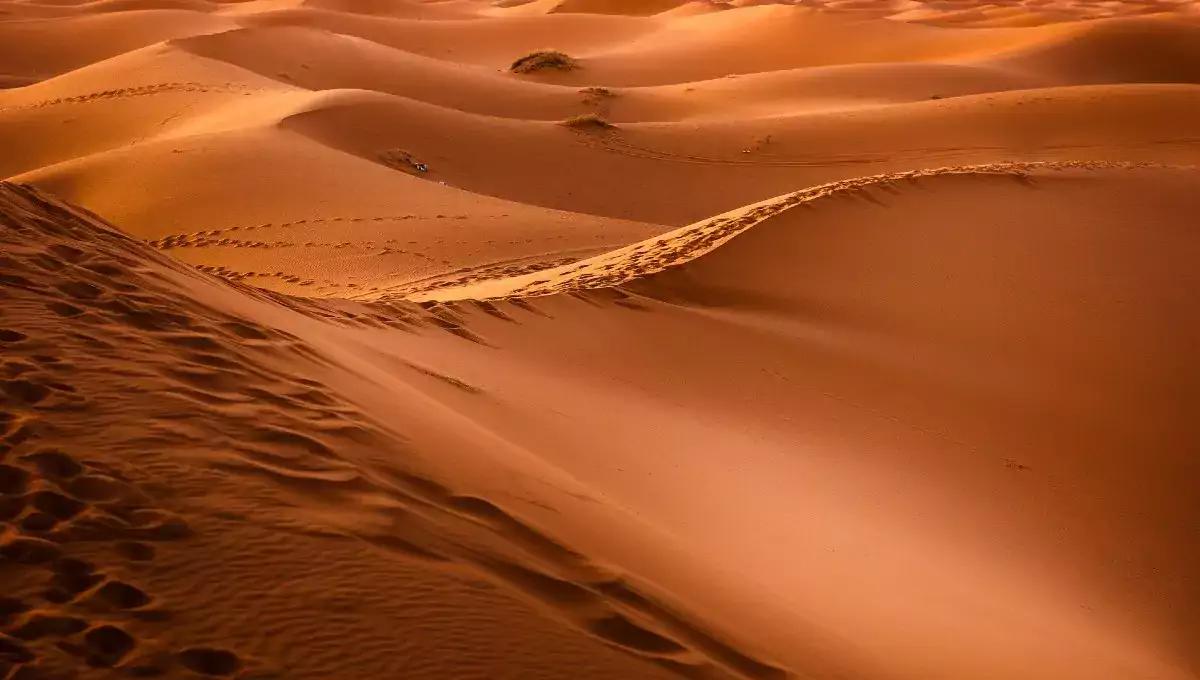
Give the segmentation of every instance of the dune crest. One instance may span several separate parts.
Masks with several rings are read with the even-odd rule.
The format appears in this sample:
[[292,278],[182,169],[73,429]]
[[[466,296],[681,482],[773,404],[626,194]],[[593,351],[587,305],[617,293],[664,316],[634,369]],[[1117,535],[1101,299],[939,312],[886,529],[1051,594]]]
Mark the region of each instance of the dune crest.
[[926,169],[844,180],[804,189],[735,210],[620,249],[567,265],[515,277],[487,279],[475,284],[445,286],[429,291],[407,289],[399,293],[383,292],[377,299],[446,300],[528,297],[614,287],[682,265],[705,255],[741,233],[796,207],[823,199],[866,193],[873,189],[888,189],[898,183],[916,183],[923,179],[951,175],[969,175],[1006,177],[1025,182],[1033,172],[1077,170],[1091,171],[1147,168],[1153,164],[1073,161],[1051,161],[1038,163],[1008,163]]

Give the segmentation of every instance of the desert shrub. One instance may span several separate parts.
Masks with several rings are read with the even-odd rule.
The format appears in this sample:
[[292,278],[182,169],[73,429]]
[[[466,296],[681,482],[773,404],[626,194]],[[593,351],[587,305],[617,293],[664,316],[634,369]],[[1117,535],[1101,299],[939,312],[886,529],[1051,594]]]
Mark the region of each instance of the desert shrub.
[[413,171],[424,173],[429,171],[427,164],[418,159],[414,154],[402,149],[390,149],[380,152],[379,157],[382,162],[392,168],[407,171]]
[[579,68],[578,62],[565,53],[555,50],[539,50],[521,57],[512,63],[510,71],[523,74],[549,69],[567,71]]
[[582,94],[588,95],[588,97],[605,98],[614,97],[618,95],[607,87],[587,87],[578,91]]
[[593,129],[611,129],[616,127],[597,114],[593,113],[577,115],[560,122],[561,125],[571,128],[584,130]]

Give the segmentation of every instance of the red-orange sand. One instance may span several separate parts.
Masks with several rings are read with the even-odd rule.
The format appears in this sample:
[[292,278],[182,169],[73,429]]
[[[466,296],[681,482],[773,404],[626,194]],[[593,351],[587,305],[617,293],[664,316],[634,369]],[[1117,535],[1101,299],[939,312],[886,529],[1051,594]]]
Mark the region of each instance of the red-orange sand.
[[[306,679],[1195,680],[1200,677],[1200,2],[1189,0],[498,0],[0,0],[0,679],[178,678]],[[539,49],[543,68],[509,67]]]

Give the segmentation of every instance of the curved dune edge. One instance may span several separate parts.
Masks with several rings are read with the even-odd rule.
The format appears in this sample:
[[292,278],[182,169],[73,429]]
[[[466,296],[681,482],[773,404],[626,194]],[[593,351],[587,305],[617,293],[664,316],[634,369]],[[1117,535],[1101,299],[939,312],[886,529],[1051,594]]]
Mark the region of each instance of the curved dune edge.
[[[0,613],[0,670],[69,671],[81,664],[149,676],[189,671],[215,676],[279,677],[278,652],[260,630],[271,621],[294,629],[306,617],[322,622],[302,593],[311,587],[328,597],[367,597],[389,623],[374,630],[371,614],[338,623],[340,636],[329,638],[317,631],[305,672],[354,678],[403,671],[406,677],[444,677],[464,672],[552,678],[565,668],[583,665],[599,677],[783,678],[786,672],[739,649],[616,569],[603,566],[483,497],[446,486],[419,470],[406,437],[368,415],[315,375],[347,369],[283,325],[386,328],[397,334],[423,329],[447,339],[471,334],[414,305],[355,306],[356,312],[264,291],[197,272],[129,238],[99,218],[26,186],[0,183],[0,346],[4,349],[0,390],[0,564],[6,582]],[[220,612],[224,596],[235,598],[254,624],[236,635],[214,635],[207,611]],[[415,637],[428,647],[394,667],[377,665],[394,655],[396,633]],[[405,364],[408,376],[470,392],[471,386],[417,364]],[[463,654],[455,640],[478,637],[489,642]],[[454,441],[454,415],[436,428]],[[396,619],[395,605],[414,611]],[[421,418],[447,419],[437,409]]]
[[[948,167],[883,174],[832,182],[800,190],[727,212],[617,250],[559,267],[519,276],[446,287],[400,296],[418,302],[531,297],[615,287],[686,264],[711,252],[749,229],[796,207],[890,183],[953,175],[992,175],[1023,179],[1029,172],[1046,171],[1131,169],[1168,166],[1152,163],[1128,163],[1101,161],[1050,161],[999,163]],[[385,291],[380,295],[358,299],[396,299]]]
[[[1192,601],[1185,487],[1196,468],[1169,443],[1189,440],[1191,427],[1171,396],[1186,388],[1187,367],[1171,364],[1194,334],[1188,308],[1190,235],[1170,218],[1190,211],[1194,174],[1122,176],[1133,164],[1068,164],[936,169],[890,188],[880,177],[788,194],[752,218],[780,226],[682,235],[694,268],[624,256],[627,298],[619,291],[444,304],[294,298],[204,275],[33,189],[3,187],[0,338],[5,352],[0,428],[5,513],[15,520],[0,540],[15,585],[2,631],[35,667],[72,669],[81,659],[147,671],[233,662],[251,678],[286,669],[288,678],[518,674],[548,680],[582,667],[589,678],[929,677],[932,672],[1011,678],[1186,678],[1195,613],[1170,603]],[[1032,219],[1023,239],[997,238],[1000,222],[955,229],[973,201],[1020,210],[1029,191]],[[672,283],[727,285],[752,278],[737,298],[671,297]],[[908,238],[904,217],[923,213],[942,224],[906,257],[890,257]],[[1077,240],[1106,209],[1085,204],[1108,193],[1116,210],[1093,250]],[[807,253],[823,243],[806,280],[781,265]],[[1080,206],[1071,230],[1040,229],[1065,206]],[[1142,217],[1161,227],[1137,254],[1138,232],[1123,226]],[[798,305],[764,307],[752,295],[783,288]],[[79,631],[24,641],[49,619]],[[930,264],[945,259],[966,273],[951,287]],[[791,212],[840,196],[833,210]],[[992,285],[1014,271],[1021,287]],[[946,654],[913,654],[933,644]]]

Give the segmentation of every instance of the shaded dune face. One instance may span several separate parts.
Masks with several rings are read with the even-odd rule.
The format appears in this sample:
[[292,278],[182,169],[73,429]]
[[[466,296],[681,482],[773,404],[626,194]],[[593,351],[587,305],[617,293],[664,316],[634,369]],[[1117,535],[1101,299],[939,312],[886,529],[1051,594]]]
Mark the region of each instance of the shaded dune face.
[[[1200,15],[1195,1],[669,0],[249,0],[107,0],[0,3],[0,678],[353,678],[1021,680],[1193,680],[1200,675],[1197,431],[1200,261]],[[540,50],[538,68],[512,66]]]
[[[890,649],[891,672],[916,676],[941,670],[962,676],[1105,675],[1124,661],[1091,668],[1066,643],[1115,651],[1131,643],[1130,632],[1157,629],[1155,644],[1176,660],[1163,667],[1116,672],[1187,676],[1195,611],[1181,616],[1166,602],[1191,598],[1195,583],[1154,605],[1158,569],[1191,562],[1194,513],[1186,489],[1197,473],[1184,444],[1198,437],[1185,413],[1195,398],[1196,367],[1188,355],[1197,332],[1189,298],[1196,234],[1170,217],[1195,211],[1195,171],[1084,166],[968,168],[874,178],[807,190],[709,220],[592,260],[503,282],[467,286],[457,293],[510,301],[516,294],[559,322],[575,313],[562,295],[632,310],[620,323],[596,313],[587,322],[616,336],[648,338],[654,352],[605,349],[567,330],[539,343],[522,369],[540,373],[539,365],[586,366],[595,390],[612,374],[637,387],[605,404],[633,398],[637,406],[587,420],[603,430],[671,432],[652,441],[609,443],[604,456],[627,460],[612,448],[651,449],[668,460],[634,468],[646,474],[685,474],[695,488],[721,487],[723,499],[689,505],[690,538],[718,554],[739,554],[728,566],[753,562],[772,592],[805,593],[790,604],[847,636],[868,634],[877,650]],[[954,667],[955,655],[940,655],[926,667],[908,657],[889,610],[924,637],[950,624],[966,666]],[[1126,521],[1153,515],[1166,533],[1153,538]],[[763,469],[796,473],[775,481],[779,496],[763,493]],[[1031,640],[1004,619],[1007,615],[1040,622]],[[985,640],[1001,640],[1023,660],[992,655]],[[944,563],[908,564],[918,543]],[[862,548],[870,544],[870,567],[841,552]],[[671,497],[645,511],[668,514],[679,500]],[[558,407],[573,424],[585,418],[580,408]],[[1090,622],[1067,623],[1076,609],[1089,611]],[[1038,651],[1039,639],[1054,639],[1055,652]],[[601,467],[575,464],[613,483]],[[649,493],[649,481],[627,497]],[[621,286],[602,295],[591,287]]]

